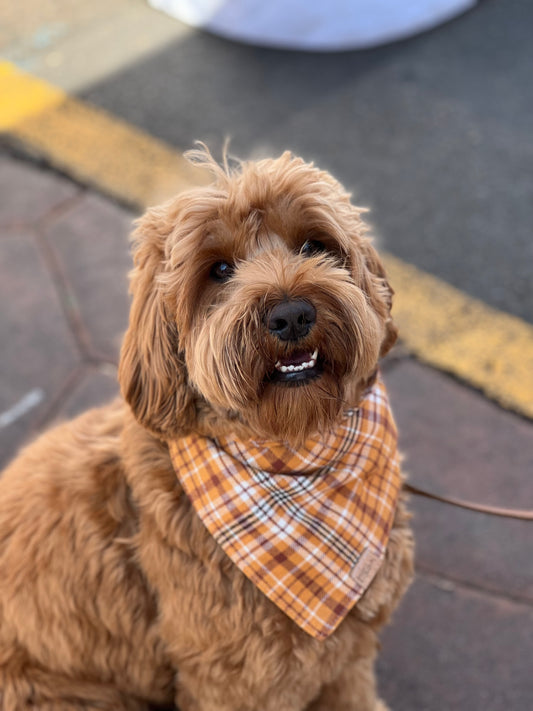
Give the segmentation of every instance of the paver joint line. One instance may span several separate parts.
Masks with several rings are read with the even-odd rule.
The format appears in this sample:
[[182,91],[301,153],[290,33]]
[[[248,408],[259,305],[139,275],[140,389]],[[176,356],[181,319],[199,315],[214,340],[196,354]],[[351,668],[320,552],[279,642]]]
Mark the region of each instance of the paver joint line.
[[67,276],[55,251],[41,231],[37,231],[37,243],[42,255],[57,293],[58,297],[67,326],[72,335],[83,360],[90,360],[91,346],[91,340],[83,321],[73,291],[69,285]]
[[529,612],[533,612],[533,599],[505,593],[500,590],[496,590],[462,579],[443,574],[418,563],[415,566],[416,575],[427,580],[429,582],[442,583],[437,586],[444,590],[447,586],[451,586],[449,592],[454,592],[454,588],[460,588],[471,593],[501,601],[526,608]]
[[65,377],[44,411],[34,425],[32,429],[34,433],[39,432],[57,416],[60,411],[63,404],[79,384],[82,380],[83,376],[87,369],[85,363],[80,363],[73,368]]

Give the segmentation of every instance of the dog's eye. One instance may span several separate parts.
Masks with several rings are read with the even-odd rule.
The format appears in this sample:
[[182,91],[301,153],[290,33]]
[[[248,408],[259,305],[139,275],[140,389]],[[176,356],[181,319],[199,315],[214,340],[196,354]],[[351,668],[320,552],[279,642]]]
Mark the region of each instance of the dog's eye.
[[327,251],[326,247],[321,241],[317,240],[306,240],[300,249],[300,253],[305,256],[311,256],[322,253]]
[[219,261],[214,264],[211,269],[210,276],[216,281],[221,282],[225,282],[232,276],[234,269],[233,265],[227,262]]

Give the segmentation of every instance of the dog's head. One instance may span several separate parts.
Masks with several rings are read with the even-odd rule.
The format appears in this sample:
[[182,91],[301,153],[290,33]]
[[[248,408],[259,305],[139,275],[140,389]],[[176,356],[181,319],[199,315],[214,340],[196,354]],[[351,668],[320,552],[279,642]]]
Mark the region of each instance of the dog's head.
[[397,337],[390,315],[392,292],[361,217],[362,210],[352,206],[342,187],[328,174],[287,153],[275,160],[243,163],[235,173],[216,164],[207,152],[195,151],[191,157],[212,171],[215,183],[183,193],[169,203],[149,210],[139,221],[134,236],[134,269],[131,282],[133,297],[129,328],[123,344],[119,374],[123,393],[139,422],[165,439],[190,430],[211,431],[229,423],[256,436],[298,443],[313,432],[330,427],[347,404],[354,406],[357,395],[375,373],[378,357],[388,351]]

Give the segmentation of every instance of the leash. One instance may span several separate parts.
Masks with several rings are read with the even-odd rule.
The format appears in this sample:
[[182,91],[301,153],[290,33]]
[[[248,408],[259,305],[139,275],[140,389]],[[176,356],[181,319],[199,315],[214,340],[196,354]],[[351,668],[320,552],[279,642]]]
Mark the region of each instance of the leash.
[[457,507],[484,514],[514,519],[533,521],[533,510],[523,510],[493,506],[467,501],[461,499],[448,497],[431,492],[405,482],[403,489],[409,493],[426,498]]

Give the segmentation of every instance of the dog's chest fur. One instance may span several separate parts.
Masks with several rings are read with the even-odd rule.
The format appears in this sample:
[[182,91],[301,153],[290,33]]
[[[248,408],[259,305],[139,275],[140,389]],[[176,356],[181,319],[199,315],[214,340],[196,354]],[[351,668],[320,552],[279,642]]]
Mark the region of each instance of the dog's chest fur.
[[[336,670],[355,654],[354,639],[358,639],[362,647],[376,645],[373,620],[381,626],[389,608],[396,602],[404,588],[403,578],[411,560],[404,552],[409,534],[402,503],[399,508],[386,560],[373,585],[335,633],[324,642],[317,641],[301,630],[248,580],[229,559],[207,531],[180,487],[165,445],[158,443],[143,429],[134,437],[128,436],[126,441],[138,443],[127,454],[127,471],[136,475],[129,481],[139,512],[138,556],[143,570],[160,603],[159,632],[178,668],[178,680],[190,673],[196,677],[200,668],[210,670],[205,683],[218,679],[249,678],[250,699],[235,698],[235,707],[262,698],[282,676],[297,692],[299,698],[308,694],[310,701],[322,686],[333,678]],[[142,471],[148,467],[152,475],[144,476]],[[131,420],[126,427],[139,427]],[[239,694],[247,686],[239,685]]]

